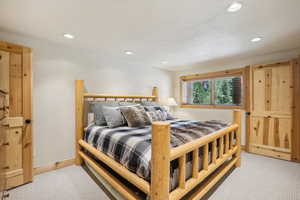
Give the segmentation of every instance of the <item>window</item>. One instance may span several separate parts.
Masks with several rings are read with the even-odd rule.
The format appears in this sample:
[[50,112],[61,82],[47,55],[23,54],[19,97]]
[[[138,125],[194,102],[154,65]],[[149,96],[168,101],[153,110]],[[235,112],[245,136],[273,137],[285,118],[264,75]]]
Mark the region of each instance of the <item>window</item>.
[[211,96],[212,98],[211,91],[211,81],[207,80],[202,80],[204,81],[194,81],[192,84],[192,103],[195,104],[211,104]]
[[198,75],[194,75],[181,77],[181,94],[182,107],[204,107],[219,108],[217,107],[226,108],[226,107],[230,108],[234,107],[239,108],[243,106],[243,71],[240,73],[230,73],[230,70],[225,72],[219,72],[211,74]]

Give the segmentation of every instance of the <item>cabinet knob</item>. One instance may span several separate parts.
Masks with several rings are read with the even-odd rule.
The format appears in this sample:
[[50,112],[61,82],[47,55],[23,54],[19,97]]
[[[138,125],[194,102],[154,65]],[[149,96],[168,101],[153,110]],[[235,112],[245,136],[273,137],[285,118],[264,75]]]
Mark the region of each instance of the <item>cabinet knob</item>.
[[3,167],[4,170],[7,170],[11,167],[8,166]]

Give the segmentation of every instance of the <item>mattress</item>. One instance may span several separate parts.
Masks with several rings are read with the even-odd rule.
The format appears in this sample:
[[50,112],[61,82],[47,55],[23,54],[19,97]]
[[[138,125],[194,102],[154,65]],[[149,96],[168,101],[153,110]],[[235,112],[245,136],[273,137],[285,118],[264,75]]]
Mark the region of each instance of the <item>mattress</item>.
[[[150,182],[151,174],[151,126],[133,127],[124,126],[115,128],[109,128],[104,126],[90,125],[85,130],[84,140],[100,151],[104,153],[140,177]],[[177,147],[183,144],[208,135],[214,134],[227,127],[230,126],[230,123],[215,120],[207,121],[181,120],[169,120],[171,133],[171,148]],[[170,185],[170,189],[174,189],[178,183],[178,160],[171,161]],[[192,155],[187,154],[186,173],[187,177],[190,177],[192,169],[191,163]],[[199,155],[199,171],[201,168],[202,158],[202,148],[200,148]]]

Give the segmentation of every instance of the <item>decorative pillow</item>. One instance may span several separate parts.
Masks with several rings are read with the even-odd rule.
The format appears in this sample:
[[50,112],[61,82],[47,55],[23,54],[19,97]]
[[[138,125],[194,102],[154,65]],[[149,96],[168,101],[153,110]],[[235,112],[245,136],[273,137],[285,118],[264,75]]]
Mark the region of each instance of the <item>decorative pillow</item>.
[[129,127],[137,127],[149,125],[151,124],[151,121],[145,110],[142,106],[138,105],[136,106],[120,107],[120,109],[127,122]]
[[141,105],[144,106],[159,106],[161,105],[157,102],[153,101],[141,101]]
[[119,102],[117,101],[106,101],[100,102],[94,102],[90,103],[91,107],[91,111],[95,114],[95,124],[101,126],[106,125],[105,117],[104,116],[102,110],[103,106],[113,107],[117,107],[119,106]]
[[166,116],[164,116],[164,114],[159,110],[155,110],[157,111],[148,111],[147,113],[152,122],[155,121],[164,121],[166,120]]
[[155,109],[157,108],[154,106],[144,106],[144,109],[148,112],[152,111],[153,112],[159,109]]
[[133,106],[140,105],[140,103],[138,102],[129,102],[123,101],[118,103],[120,104],[118,105],[123,106]]
[[153,111],[160,110],[163,114],[165,119],[166,117],[166,120],[171,120],[175,119],[167,110],[165,107],[161,106],[146,106],[144,107],[146,111]]
[[102,110],[106,121],[109,128],[113,128],[125,125],[126,123],[125,119],[122,114],[119,107],[111,107],[103,106]]

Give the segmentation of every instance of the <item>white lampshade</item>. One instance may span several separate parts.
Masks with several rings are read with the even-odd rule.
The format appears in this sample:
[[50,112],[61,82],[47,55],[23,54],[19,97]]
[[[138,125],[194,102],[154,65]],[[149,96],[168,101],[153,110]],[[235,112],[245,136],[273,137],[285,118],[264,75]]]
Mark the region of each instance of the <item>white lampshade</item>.
[[172,98],[168,98],[166,104],[168,106],[177,106],[178,105],[174,98],[170,97]]

